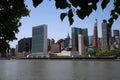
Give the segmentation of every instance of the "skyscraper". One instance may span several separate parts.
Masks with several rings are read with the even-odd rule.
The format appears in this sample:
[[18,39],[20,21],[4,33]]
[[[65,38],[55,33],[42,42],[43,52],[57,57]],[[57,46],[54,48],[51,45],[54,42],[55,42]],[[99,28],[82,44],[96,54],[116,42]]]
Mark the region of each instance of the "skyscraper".
[[113,34],[114,42],[116,42],[119,46],[118,48],[120,48],[120,32],[119,30],[113,30]]
[[97,18],[96,21],[94,28],[94,32],[93,41],[93,46],[94,50],[97,50],[98,48],[98,33],[97,26],[98,22],[97,24]]
[[102,49],[109,49],[109,48],[111,44],[111,29],[108,27],[106,26],[108,25],[106,20],[103,20],[102,25]]
[[93,45],[93,36],[89,36],[89,46],[92,47]]
[[119,30],[113,30],[113,34],[114,38],[115,36],[119,36],[120,33]]
[[48,51],[50,51],[51,47],[51,40],[50,39],[46,40],[49,41],[47,43],[48,47]]
[[84,44],[87,48],[89,44],[88,34],[88,30],[89,29],[86,28],[82,29],[82,33],[81,33],[84,37]]
[[81,34],[82,33],[82,29],[80,28],[73,27],[72,30],[72,51],[78,51],[78,34]]
[[81,34],[79,34],[78,37],[78,43],[79,55],[81,55],[85,53],[85,49],[84,40],[84,36]]
[[87,28],[83,29],[74,27],[72,29],[72,51],[78,51],[79,50],[78,47],[78,35],[81,34],[83,35],[84,39],[84,46],[88,46],[89,42],[88,41],[88,32]]
[[67,38],[66,37],[64,41],[65,45],[64,45],[67,50],[69,47],[70,39],[69,32]]
[[18,41],[18,52],[23,52],[23,51],[27,52],[31,51],[32,39],[33,38],[24,38]]
[[32,32],[32,52],[33,54],[36,53],[40,54],[45,53],[47,53],[48,49],[46,48],[48,48],[47,41],[47,25],[43,24],[44,25],[41,25],[33,27]]
[[101,50],[102,48],[102,38],[98,38],[98,50]]

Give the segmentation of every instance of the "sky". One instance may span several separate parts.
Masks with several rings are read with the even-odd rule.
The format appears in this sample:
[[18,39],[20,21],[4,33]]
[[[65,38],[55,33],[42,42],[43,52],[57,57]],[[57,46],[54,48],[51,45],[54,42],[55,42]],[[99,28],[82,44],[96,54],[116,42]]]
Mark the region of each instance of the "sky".
[[[74,21],[73,25],[70,26],[68,20],[67,16],[62,22],[60,18],[60,13],[66,11],[64,10],[65,11],[58,9],[56,9],[55,5],[54,0],[48,1],[50,0],[44,0],[43,3],[42,3],[36,8],[33,7],[32,0],[26,0],[25,3],[28,7],[29,10],[30,8],[30,15],[26,17],[24,17],[20,20],[22,24],[23,25],[19,28],[19,32],[20,33],[16,34],[17,40],[15,40],[11,42],[10,41],[10,46],[15,48],[15,47],[20,39],[25,38],[32,37],[32,27],[44,24],[47,24],[48,28],[48,38],[50,39],[54,38],[56,41],[62,38],[63,38],[63,39],[67,37],[68,33],[71,35],[71,28],[74,27],[83,28],[87,28],[88,30],[88,35],[93,35],[93,30],[95,22],[96,17],[98,20],[98,35],[100,38],[102,34],[101,29],[101,24],[103,20],[103,19],[107,19],[106,20],[110,18],[109,13],[110,15],[110,11],[113,7],[112,2],[114,0],[109,0],[112,1],[108,4],[106,9],[102,10],[100,4],[101,4],[99,1],[98,5],[98,9],[97,10],[92,12],[89,17],[87,17],[83,20],[79,19],[77,16],[74,16]],[[116,29],[120,30],[120,16],[117,21],[115,21],[112,27],[112,30]]]

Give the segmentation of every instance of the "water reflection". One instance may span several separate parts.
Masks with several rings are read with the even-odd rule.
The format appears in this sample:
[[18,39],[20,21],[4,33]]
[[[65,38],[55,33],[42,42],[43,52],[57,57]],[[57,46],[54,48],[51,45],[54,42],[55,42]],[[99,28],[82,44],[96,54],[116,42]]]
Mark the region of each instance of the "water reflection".
[[118,61],[81,61],[73,60],[75,61],[69,60],[3,60],[1,61],[0,62],[0,80],[119,80],[120,78],[119,73],[120,75],[119,65],[120,67],[120,62]]

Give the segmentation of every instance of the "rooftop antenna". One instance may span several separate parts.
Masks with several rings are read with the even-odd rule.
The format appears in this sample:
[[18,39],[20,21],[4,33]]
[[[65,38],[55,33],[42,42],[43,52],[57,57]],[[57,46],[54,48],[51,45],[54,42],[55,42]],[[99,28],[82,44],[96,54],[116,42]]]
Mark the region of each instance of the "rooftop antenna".
[[69,27],[68,30],[67,37],[70,37],[70,31],[71,27]]
[[95,21],[95,26],[98,26],[98,11],[96,9],[96,14],[95,19],[96,23]]

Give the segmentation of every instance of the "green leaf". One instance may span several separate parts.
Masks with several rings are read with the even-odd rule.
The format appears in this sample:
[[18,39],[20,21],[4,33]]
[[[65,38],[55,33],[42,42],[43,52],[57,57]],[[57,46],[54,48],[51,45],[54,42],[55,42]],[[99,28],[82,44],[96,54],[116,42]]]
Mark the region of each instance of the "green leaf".
[[111,28],[113,23],[108,23],[107,27],[110,28]]
[[43,0],[32,0],[33,2],[33,6],[36,7],[41,3],[42,3]]
[[68,17],[70,25],[72,25],[74,21],[73,18],[73,13],[71,8],[68,12]]
[[103,0],[101,4],[102,9],[105,9],[107,5],[110,1],[111,0]]
[[76,12],[78,17],[82,19],[84,19],[86,16],[84,12],[82,11],[84,10],[77,10]]
[[100,0],[90,0],[93,4],[97,4],[99,1]]
[[117,12],[120,16],[120,7],[114,10]]
[[85,10],[85,14],[88,16],[91,14],[92,10],[90,7],[86,7]]
[[73,13],[71,8],[68,12],[68,16],[71,17],[73,17]]
[[64,9],[70,7],[70,4],[68,4],[67,0],[55,0],[55,5],[57,9],[60,8],[60,9]]
[[118,17],[118,15],[113,15],[113,18],[116,20]]
[[109,21],[109,23],[113,23],[113,18],[111,18],[107,21]]
[[95,10],[97,9],[97,5],[95,4],[93,4],[89,6],[91,7],[91,8]]
[[74,6],[76,9],[79,3],[79,0],[68,0],[71,2],[72,6]]
[[111,16],[115,14],[115,10],[111,10],[111,15],[110,13]]
[[66,17],[64,16],[67,16],[67,13],[61,13],[60,17],[62,21],[64,21],[62,20]]
[[108,21],[109,21],[108,26],[110,28],[111,28],[114,21],[115,20],[111,17]]
[[71,25],[72,25],[74,21],[73,18],[68,16],[70,26]]

